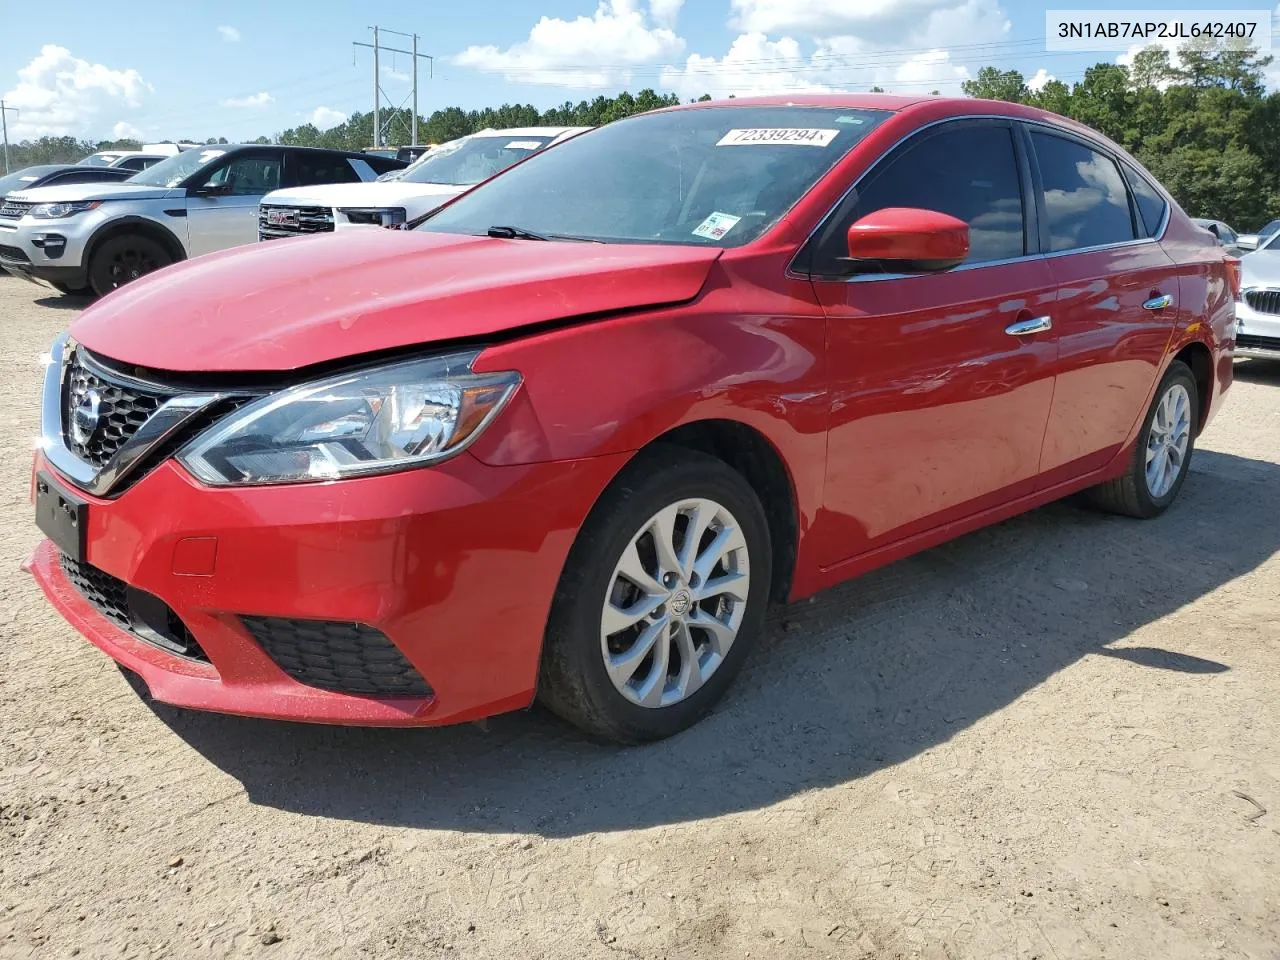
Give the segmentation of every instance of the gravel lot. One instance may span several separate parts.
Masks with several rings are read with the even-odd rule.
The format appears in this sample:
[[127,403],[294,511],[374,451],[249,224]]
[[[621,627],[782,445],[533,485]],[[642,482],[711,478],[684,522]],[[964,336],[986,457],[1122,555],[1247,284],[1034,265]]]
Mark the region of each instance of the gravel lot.
[[0,957],[314,957],[677,958],[1280,958],[1280,364],[1241,363],[1229,402],[1201,443],[1179,502],[1164,518],[1143,524],[1058,504],[923,554],[774,615],[769,636],[720,710],[695,730],[660,745],[625,751],[593,745],[541,712],[505,716],[481,727],[398,732],[320,728],[187,713],[144,702],[111,663],[55,616],[19,565],[38,541],[27,503],[29,446],[37,428],[38,354],[83,305],[1,278],[0,441],[19,452],[0,467]]

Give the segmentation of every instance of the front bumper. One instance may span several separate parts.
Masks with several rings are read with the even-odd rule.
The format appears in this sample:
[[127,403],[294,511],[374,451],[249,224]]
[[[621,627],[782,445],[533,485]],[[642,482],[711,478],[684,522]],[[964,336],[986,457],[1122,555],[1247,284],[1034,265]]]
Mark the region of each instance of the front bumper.
[[87,269],[83,261],[86,244],[99,218],[94,211],[89,214],[55,220],[40,220],[27,216],[19,220],[7,219],[0,220],[0,268],[17,277],[49,285],[58,284],[75,289],[87,286]]
[[1236,343],[1234,354],[1235,358],[1280,359],[1280,315],[1261,312],[1253,309],[1246,302],[1236,302]]
[[[65,576],[53,543],[42,542],[27,567],[58,611],[96,646],[143,679],[155,699],[177,706],[277,719],[375,726],[432,725],[466,721],[529,705],[534,694],[541,644],[552,597],[572,540],[599,493],[625,461],[625,455],[588,460],[494,468],[464,454],[430,469],[330,483],[220,489],[202,487],[172,460],[162,464],[114,500],[89,499],[86,561],[97,569],[165,601],[196,639],[208,662],[179,657],[108,620]],[[431,686],[428,697],[383,697],[336,692],[299,683],[268,655],[240,618],[247,616],[362,623],[383,633]],[[34,469],[54,472],[41,453]]]

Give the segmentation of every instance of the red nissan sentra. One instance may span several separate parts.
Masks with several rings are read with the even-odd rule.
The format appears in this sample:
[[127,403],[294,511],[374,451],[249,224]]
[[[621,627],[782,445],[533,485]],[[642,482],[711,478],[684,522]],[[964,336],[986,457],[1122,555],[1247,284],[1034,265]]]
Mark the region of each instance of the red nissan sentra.
[[432,725],[469,720],[529,705],[536,698],[593,734],[626,742],[665,737],[695,722],[723,695],[759,637],[767,604],[797,599],[905,555],[1083,489],[1110,511],[1154,518],[1178,496],[1196,440],[1231,382],[1236,265],[1124,151],[1084,126],[1025,107],[982,101],[839,95],[701,103],[619,121],[537,155],[466,194],[413,231],[376,231],[292,240],[206,256],[139,280],[89,308],[51,348],[33,490],[43,541],[29,566],[53,605],[79,630],[170,704],[264,717],[366,725]]

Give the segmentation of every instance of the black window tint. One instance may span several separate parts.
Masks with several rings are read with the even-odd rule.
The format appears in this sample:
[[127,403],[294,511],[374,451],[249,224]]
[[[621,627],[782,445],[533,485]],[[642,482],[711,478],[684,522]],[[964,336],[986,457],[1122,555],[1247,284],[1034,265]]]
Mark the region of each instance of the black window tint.
[[[1125,177],[1134,196],[1144,229],[1143,236],[1150,237],[1155,236],[1163,222],[1167,205],[1164,199],[1145,177],[1125,164],[1123,168]],[[1228,240],[1222,236],[1222,227],[1213,231],[1225,242],[1234,242],[1234,238]]]
[[138,157],[128,158],[115,165],[117,168],[126,169],[134,171],[140,171],[146,168],[147,164],[144,158]]
[[209,175],[205,182],[209,185],[223,188],[224,194],[249,196],[260,195],[279,189],[281,185],[281,154],[273,152],[249,152],[237,154]]
[[1031,137],[1034,145],[1042,179],[1051,251],[1062,251],[1128,241],[1137,238],[1124,181],[1114,160],[1078,141],[1033,131]]
[[1022,197],[1011,128],[998,124],[967,124],[923,137],[873,170],[857,191],[853,209],[843,212],[839,228],[828,235],[818,262],[829,267],[840,257],[845,257],[847,227],[869,213],[888,207],[913,207],[945,213],[967,222],[970,228],[970,250],[967,263],[1017,258],[1025,253]]
[[292,157],[296,184],[301,185],[359,182],[360,178],[346,157],[321,154],[296,153]]

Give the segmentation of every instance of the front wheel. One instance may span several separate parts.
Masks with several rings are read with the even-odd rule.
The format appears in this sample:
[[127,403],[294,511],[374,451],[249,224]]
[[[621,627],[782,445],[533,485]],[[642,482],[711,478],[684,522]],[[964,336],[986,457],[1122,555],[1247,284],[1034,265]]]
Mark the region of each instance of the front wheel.
[[173,259],[162,245],[148,237],[136,234],[126,234],[112,237],[103,242],[93,254],[89,267],[89,279],[91,287],[97,295],[102,296],[140,277],[170,264]]
[[1093,488],[1089,492],[1096,505],[1111,512],[1141,518],[1151,518],[1163,513],[1174,501],[1186,477],[1194,448],[1196,426],[1199,422],[1198,388],[1192,370],[1181,361],[1174,361],[1161,381],[1138,438],[1128,470],[1123,476]]
[[689,727],[707,713],[728,688],[762,626],[771,575],[771,547],[767,521],[759,499],[743,477],[718,458],[677,448],[656,448],[639,456],[604,494],[578,535],[554,599],[543,652],[539,697],[551,710],[599,738],[628,743],[661,739]]

